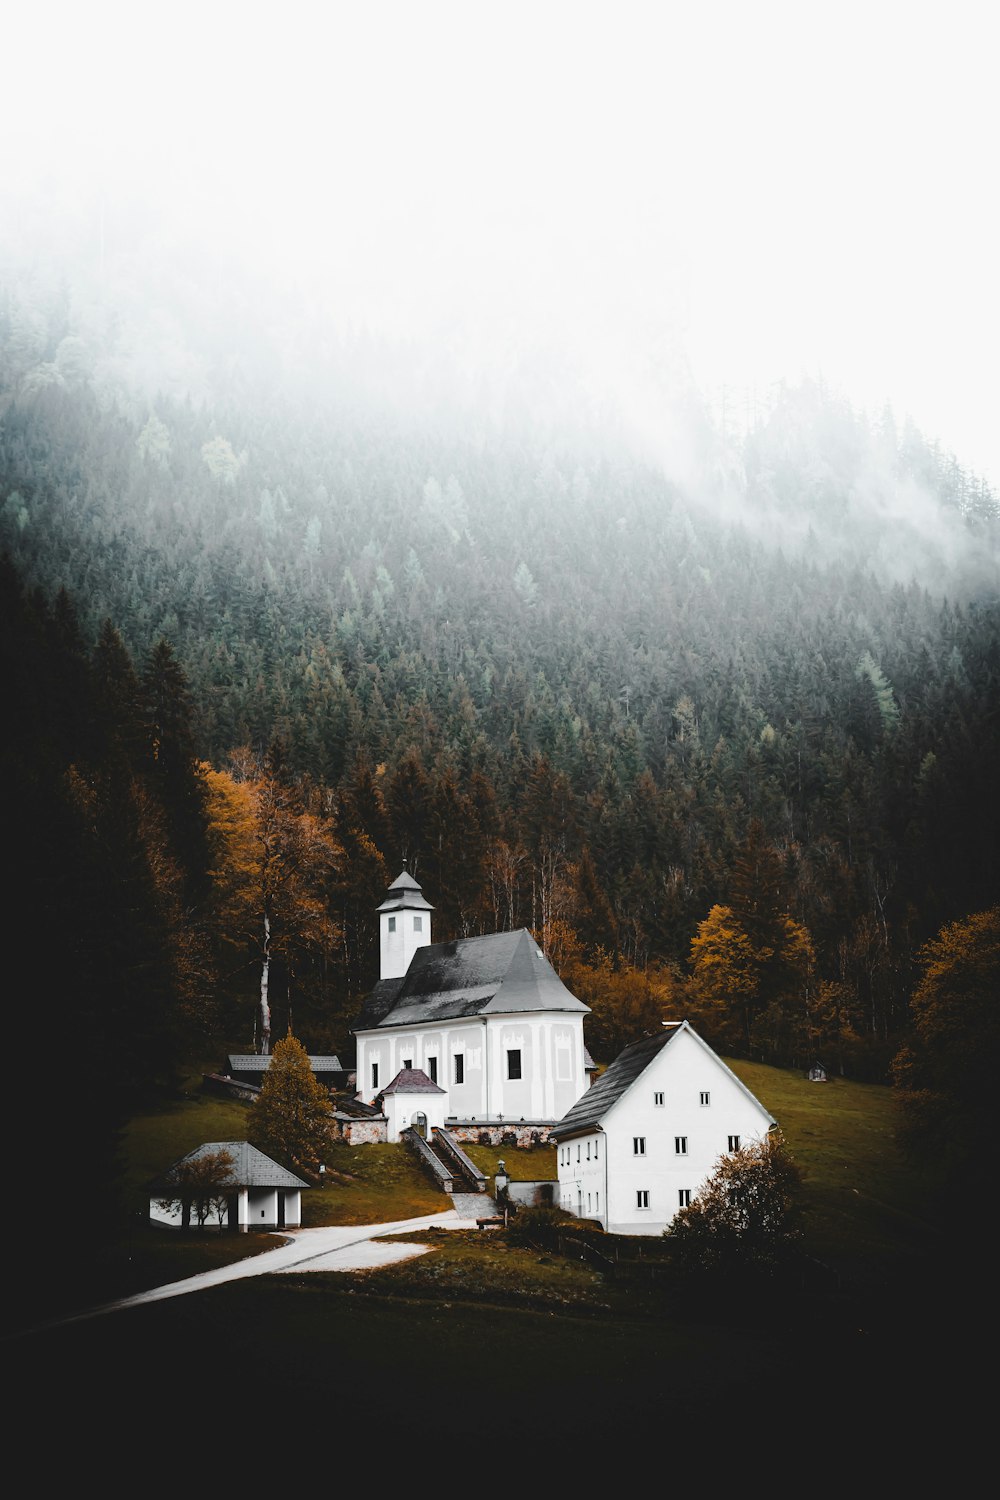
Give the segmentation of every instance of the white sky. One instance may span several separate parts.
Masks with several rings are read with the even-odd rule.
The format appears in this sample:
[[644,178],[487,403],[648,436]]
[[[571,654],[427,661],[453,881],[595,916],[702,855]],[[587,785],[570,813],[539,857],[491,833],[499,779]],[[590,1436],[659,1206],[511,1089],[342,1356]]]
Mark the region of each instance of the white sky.
[[271,270],[280,283],[315,284],[336,315],[419,335],[451,322],[471,330],[487,358],[496,341],[564,337],[598,378],[641,400],[651,358],[667,368],[685,354],[703,387],[757,385],[819,373],[860,405],[892,406],[1000,487],[1000,427],[996,421],[1000,307],[998,300],[996,39],[989,4],[736,0],[505,0],[504,5],[449,0],[164,4],[32,0],[4,19],[5,85],[0,101],[0,212],[10,221],[27,185],[58,224],[69,196],[107,198],[122,213],[146,201],[167,214],[175,232]]

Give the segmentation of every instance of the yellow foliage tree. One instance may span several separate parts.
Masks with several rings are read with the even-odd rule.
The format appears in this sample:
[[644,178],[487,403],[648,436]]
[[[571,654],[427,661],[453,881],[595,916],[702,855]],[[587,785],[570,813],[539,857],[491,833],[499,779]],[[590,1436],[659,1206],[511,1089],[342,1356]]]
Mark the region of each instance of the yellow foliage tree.
[[244,753],[235,758],[232,772],[202,768],[208,790],[208,818],[216,857],[214,873],[216,923],[222,942],[245,962],[259,968],[261,1053],[270,1052],[271,1014],[269,987],[272,960],[279,955],[291,975],[302,956],[331,950],[340,935],[329,908],[328,887],[342,852],[329,821],[301,809],[294,793],[271,767]]
[[761,1026],[766,1032],[771,1053],[789,1053],[808,1046],[809,1022],[809,988],[816,958],[808,930],[785,913],[774,917],[764,940],[755,942],[732,906],[715,905],[700,925],[689,950],[692,974],[688,992],[690,1015],[705,1029],[715,1045],[752,1049]]

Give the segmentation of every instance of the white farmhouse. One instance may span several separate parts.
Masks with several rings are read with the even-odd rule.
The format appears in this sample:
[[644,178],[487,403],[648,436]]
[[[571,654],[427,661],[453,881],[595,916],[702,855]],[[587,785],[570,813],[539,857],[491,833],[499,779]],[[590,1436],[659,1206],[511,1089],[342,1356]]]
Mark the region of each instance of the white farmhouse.
[[560,1207],[578,1216],[599,1221],[607,1232],[635,1235],[661,1235],[680,1208],[690,1203],[722,1157],[766,1136],[777,1122],[686,1021],[667,1025],[662,1032],[629,1045],[549,1134],[557,1149]]
[[569,992],[527,929],[434,944],[431,940],[431,910],[416,880],[405,870],[392,884],[379,910],[381,967],[379,982],[366,1001],[354,1029],[357,1041],[357,1097],[369,1105],[401,1074],[419,1070],[445,1094],[444,1112],[448,1126],[537,1126],[547,1132],[588,1088],[589,1057],[584,1047],[583,1020],[590,1008]]

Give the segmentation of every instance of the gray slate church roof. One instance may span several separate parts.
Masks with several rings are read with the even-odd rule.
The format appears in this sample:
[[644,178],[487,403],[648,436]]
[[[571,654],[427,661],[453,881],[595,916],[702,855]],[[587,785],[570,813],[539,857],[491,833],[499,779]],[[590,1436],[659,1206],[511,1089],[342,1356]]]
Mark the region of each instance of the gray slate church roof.
[[379,981],[367,999],[353,1030],[357,1033],[384,1027],[420,1026],[477,1015],[543,1011],[587,1013],[590,1009],[567,989],[527,929],[418,947],[404,976]]

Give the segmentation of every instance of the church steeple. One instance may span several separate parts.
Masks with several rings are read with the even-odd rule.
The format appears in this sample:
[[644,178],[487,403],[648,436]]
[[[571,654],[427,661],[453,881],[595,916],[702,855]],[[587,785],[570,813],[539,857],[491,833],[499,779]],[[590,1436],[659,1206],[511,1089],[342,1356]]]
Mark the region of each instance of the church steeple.
[[385,900],[378,909],[380,921],[380,979],[401,978],[407,971],[414,953],[418,948],[431,943],[431,914],[433,907],[426,901],[416,880],[409,873],[404,866],[403,871],[390,886]]

